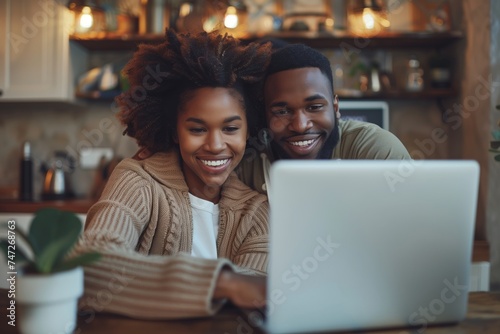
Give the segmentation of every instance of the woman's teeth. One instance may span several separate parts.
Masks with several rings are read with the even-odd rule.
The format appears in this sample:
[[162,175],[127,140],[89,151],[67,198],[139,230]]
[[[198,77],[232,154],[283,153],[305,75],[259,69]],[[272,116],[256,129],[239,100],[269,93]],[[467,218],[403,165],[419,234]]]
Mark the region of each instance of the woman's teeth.
[[229,159],[224,159],[222,160],[201,160],[203,164],[207,165],[208,166],[215,167],[223,165],[227,163]]

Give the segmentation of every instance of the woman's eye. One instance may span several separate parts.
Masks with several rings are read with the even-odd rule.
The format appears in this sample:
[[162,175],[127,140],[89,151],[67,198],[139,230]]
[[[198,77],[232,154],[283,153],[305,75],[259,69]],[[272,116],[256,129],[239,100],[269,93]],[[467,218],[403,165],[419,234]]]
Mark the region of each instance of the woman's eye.
[[229,132],[235,132],[239,130],[239,127],[235,126],[227,126],[229,127],[225,127],[224,130],[224,131]]
[[204,128],[191,128],[190,127],[189,132],[196,134],[198,134],[204,132]]

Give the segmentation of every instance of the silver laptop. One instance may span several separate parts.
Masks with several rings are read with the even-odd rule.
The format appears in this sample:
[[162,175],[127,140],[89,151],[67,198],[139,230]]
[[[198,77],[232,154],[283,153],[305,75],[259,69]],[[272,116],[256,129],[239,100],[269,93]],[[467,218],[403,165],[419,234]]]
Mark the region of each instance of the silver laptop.
[[381,161],[356,161],[339,160],[335,161],[278,161],[271,168],[271,200],[270,261],[268,279],[268,303],[265,328],[270,333],[283,333],[413,327],[420,329],[439,324],[457,323],[463,319],[467,310],[468,291],[479,176],[479,165],[474,161]]

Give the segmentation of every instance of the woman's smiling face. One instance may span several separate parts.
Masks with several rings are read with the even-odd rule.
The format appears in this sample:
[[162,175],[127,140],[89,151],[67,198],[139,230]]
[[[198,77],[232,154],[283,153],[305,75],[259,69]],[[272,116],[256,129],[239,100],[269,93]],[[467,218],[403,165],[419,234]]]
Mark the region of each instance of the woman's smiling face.
[[184,176],[190,192],[196,196],[217,203],[220,197],[220,189],[230,174],[236,167],[244,156],[247,136],[247,121],[241,95],[232,89],[204,87],[192,91],[181,107],[178,113],[176,128],[177,132],[176,141],[179,145]]

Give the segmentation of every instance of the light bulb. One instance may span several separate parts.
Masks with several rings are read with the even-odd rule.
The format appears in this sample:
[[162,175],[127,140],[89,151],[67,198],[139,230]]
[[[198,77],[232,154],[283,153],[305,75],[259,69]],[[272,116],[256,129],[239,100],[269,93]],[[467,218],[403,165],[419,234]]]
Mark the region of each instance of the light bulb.
[[90,7],[87,6],[83,8],[82,11],[79,22],[80,26],[87,29],[93,26],[93,17],[92,12]]
[[364,25],[365,29],[371,30],[374,29],[375,25],[375,13],[369,8],[364,8],[363,11],[362,18]]
[[193,9],[193,5],[189,3],[183,3],[180,8],[179,12],[179,16],[181,17],[185,17],[189,15],[192,11]]
[[236,8],[233,6],[229,6],[226,11],[224,21],[224,26],[231,29],[236,28],[238,25],[238,18]]

